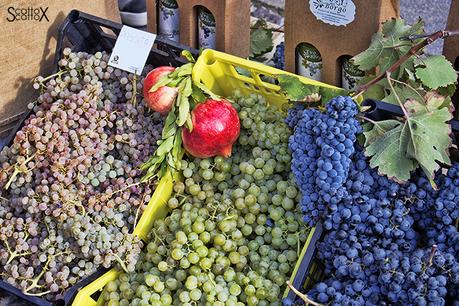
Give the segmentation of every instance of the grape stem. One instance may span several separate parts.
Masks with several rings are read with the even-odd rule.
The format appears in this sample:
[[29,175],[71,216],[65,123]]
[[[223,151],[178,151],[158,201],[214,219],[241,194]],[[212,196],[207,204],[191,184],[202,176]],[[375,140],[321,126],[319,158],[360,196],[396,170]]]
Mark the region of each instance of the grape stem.
[[42,86],[45,87],[44,84],[44,82],[50,79],[55,77],[59,77],[70,70],[66,69],[64,70],[60,70],[57,72],[53,74],[49,75],[41,80],[39,82],[37,78],[34,80],[37,82]]
[[312,300],[306,295],[297,290],[291,283],[292,282],[288,281],[286,283],[289,288],[299,297],[307,304],[305,305],[322,306],[324,306],[323,305]]
[[373,124],[373,125],[377,126],[378,122],[364,116],[360,115],[358,115],[357,118],[362,120],[365,121],[366,121]]
[[[14,171],[10,178],[6,184],[5,186],[5,190],[9,189],[10,186],[15,178],[19,173],[24,172],[20,170],[17,164],[14,167]],[[26,164],[34,158],[36,154],[33,154],[33,155],[29,157],[20,165],[19,166],[23,166],[22,165],[26,166]]]
[[31,280],[31,285],[24,290],[23,291],[24,294],[32,296],[42,296],[47,294],[51,292],[50,290],[38,293],[31,293],[30,291],[36,288],[42,288],[45,286],[43,285],[38,285],[38,283],[43,276],[46,272],[48,268],[50,261],[56,257],[67,253],[67,250],[63,252],[57,253],[47,258],[45,265],[42,270],[37,277]]
[[133,187],[140,185],[144,183],[143,181],[139,181],[139,182],[131,184],[128,185],[113,192],[108,195],[108,198],[110,198],[114,195],[120,192],[126,191],[125,190],[130,188]]
[[402,110],[404,114],[405,118],[409,118],[408,112],[407,111],[405,107],[403,102],[401,100],[394,88],[392,83],[391,72],[389,71],[386,72],[386,78],[387,76],[388,83],[394,95]]
[[137,88],[137,76],[136,72],[138,71],[135,71],[132,82],[131,83],[133,90],[133,91],[131,99],[131,104],[134,106],[136,106],[136,102]]
[[422,268],[423,273],[431,266],[433,262],[433,258],[437,250],[437,245],[433,245],[431,249],[431,254],[430,252],[429,258],[426,265]]
[[419,43],[413,46],[410,50],[391,66],[386,70],[382,72],[376,77],[367,83],[358,87],[357,89],[355,98],[359,97],[371,87],[380,81],[389,74],[394,72],[405,62],[414,55],[415,55],[422,49],[427,46],[431,44],[435,41],[441,38],[445,38],[459,35],[459,31],[438,31],[432,34],[426,35],[412,35],[405,38],[408,40],[413,40],[421,38],[426,38]]
[[124,261],[116,254],[114,254],[114,256],[117,261],[120,265],[123,270],[127,273],[129,273],[129,270],[128,272],[127,267]]
[[[18,253],[16,250],[14,251],[13,252],[8,242],[8,240],[5,240],[5,244],[7,248],[9,254],[9,258],[6,264],[10,264],[16,257],[25,256],[31,254],[31,252],[29,251],[21,253]],[[28,236],[28,235],[23,239],[26,240]]]
[[216,284],[213,278],[213,274],[212,272],[208,272],[208,275],[207,273],[210,282],[214,285],[215,288],[216,286]]

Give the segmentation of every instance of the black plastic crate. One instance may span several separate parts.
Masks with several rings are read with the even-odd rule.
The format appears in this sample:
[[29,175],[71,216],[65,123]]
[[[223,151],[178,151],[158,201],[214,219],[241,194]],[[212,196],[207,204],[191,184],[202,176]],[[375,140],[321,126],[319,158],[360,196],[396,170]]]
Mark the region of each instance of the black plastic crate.
[[[59,32],[54,62],[55,72],[57,71],[57,64],[61,57],[63,49],[68,47],[77,52],[82,51],[90,53],[94,53],[98,51],[104,51],[111,52],[123,25],[112,21],[101,18],[76,10],[72,10],[65,19],[60,27]],[[188,62],[180,55],[183,50],[189,50],[196,58],[199,54],[198,50],[183,46],[173,41],[157,37],[154,45],[150,52],[147,63],[155,67],[167,65],[178,67]],[[83,279],[73,286],[68,288],[64,295],[64,299],[54,302],[50,302],[42,298],[34,296],[26,295],[19,289],[0,279],[0,288],[9,293],[16,296],[25,301],[30,305],[50,306],[55,305],[69,305],[79,290],[109,270],[105,268],[101,268],[93,274]],[[5,139],[4,144],[11,144],[16,134],[23,126],[24,122],[31,114],[33,110],[28,110],[24,114],[9,136]]]
[[[314,285],[324,279],[324,267],[322,262],[317,257],[317,242],[322,239],[324,232],[323,226],[320,222],[314,227],[314,232],[305,252],[304,256],[300,259],[301,261],[295,274],[292,285],[301,292],[305,293],[312,289]],[[376,121],[385,120],[390,118],[401,117],[405,116],[400,106],[373,99],[367,99],[361,104],[370,108],[365,113],[365,117]],[[292,290],[289,290],[283,301],[283,306],[290,306],[305,305],[304,301],[299,298]],[[452,131],[453,143],[458,144],[459,134],[459,121],[455,120],[450,121]],[[455,161],[459,161],[459,155],[456,149],[453,149],[451,155],[451,159]]]

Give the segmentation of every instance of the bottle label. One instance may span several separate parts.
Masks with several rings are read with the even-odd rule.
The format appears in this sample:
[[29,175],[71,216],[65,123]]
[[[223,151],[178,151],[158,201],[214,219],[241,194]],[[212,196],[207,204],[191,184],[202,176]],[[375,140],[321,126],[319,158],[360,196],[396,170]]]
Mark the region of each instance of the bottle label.
[[351,58],[347,58],[343,61],[342,70],[342,87],[345,89],[349,90],[353,90],[355,89],[358,82],[364,77],[365,73],[359,69],[354,65],[349,62]]
[[322,62],[322,60],[320,52],[313,46],[309,44],[305,43],[301,43],[298,47],[298,52],[301,57],[311,62]]
[[178,9],[178,2],[177,4],[176,0],[160,0],[162,6],[166,7],[167,8],[174,9]]
[[296,62],[297,74],[319,81],[321,80],[322,74],[322,59],[319,51],[313,46],[309,44],[303,43],[297,47]]
[[207,49],[206,48],[212,49],[216,49],[216,23],[214,17],[211,12],[206,9],[201,8],[199,11],[198,22],[199,48]]
[[354,21],[355,17],[356,10],[356,6],[352,0],[309,0],[309,7],[311,11],[315,16],[319,20],[323,21],[325,23],[336,26],[344,26]]
[[161,0],[159,4],[159,28],[158,33],[161,37],[175,41],[179,42],[180,34],[180,18],[178,6],[176,0]]

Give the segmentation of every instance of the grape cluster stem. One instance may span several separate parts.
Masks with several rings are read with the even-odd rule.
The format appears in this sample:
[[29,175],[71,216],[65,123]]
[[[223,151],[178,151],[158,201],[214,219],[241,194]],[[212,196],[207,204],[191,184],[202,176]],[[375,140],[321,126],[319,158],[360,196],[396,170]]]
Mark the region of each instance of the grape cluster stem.
[[289,288],[299,297],[307,304],[305,305],[322,306],[324,306],[323,305],[312,300],[305,294],[302,293],[293,286],[290,281],[287,281],[286,283]]

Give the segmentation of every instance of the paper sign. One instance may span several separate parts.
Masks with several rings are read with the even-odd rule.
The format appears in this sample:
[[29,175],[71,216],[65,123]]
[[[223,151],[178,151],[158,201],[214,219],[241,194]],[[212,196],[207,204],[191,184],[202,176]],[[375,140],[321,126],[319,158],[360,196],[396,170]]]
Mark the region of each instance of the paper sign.
[[156,34],[143,31],[127,26],[123,26],[117,39],[109,60],[109,65],[126,71],[140,75],[144,67],[150,51],[156,38]]
[[315,15],[317,19],[322,21],[325,23],[336,26],[344,26],[354,21],[355,17],[356,7],[352,0],[310,0],[309,3],[311,12]]

